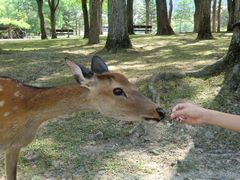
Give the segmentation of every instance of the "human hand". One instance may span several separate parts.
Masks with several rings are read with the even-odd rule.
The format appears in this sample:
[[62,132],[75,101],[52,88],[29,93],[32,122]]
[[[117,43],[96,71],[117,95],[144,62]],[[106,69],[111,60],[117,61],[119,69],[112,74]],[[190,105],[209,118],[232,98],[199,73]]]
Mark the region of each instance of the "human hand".
[[207,114],[208,110],[203,108],[196,105],[194,105],[190,103],[180,103],[173,107],[171,115],[171,119],[173,119],[179,122],[190,124],[200,124],[204,123],[205,119],[206,116],[207,118]]

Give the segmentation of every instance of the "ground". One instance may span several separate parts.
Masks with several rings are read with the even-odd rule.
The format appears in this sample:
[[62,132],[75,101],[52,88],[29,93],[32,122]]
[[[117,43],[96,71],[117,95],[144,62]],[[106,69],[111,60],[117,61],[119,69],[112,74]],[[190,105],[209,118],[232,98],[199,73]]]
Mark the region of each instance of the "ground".
[[[40,128],[36,138],[32,143],[22,150],[18,166],[18,179],[121,179],[132,180],[139,179],[143,180],[158,179],[239,179],[240,173],[239,134],[216,127],[206,126],[190,126],[173,123],[167,118],[164,123],[128,123],[106,118],[97,113],[84,113],[75,114],[66,118],[55,119],[45,123]],[[96,53],[105,59],[111,70],[123,73],[147,96],[151,99],[152,95],[148,88],[151,77],[160,71],[182,71],[198,69],[215,61],[226,53],[232,34],[214,34],[215,40],[195,41],[196,34],[183,34],[172,36],[135,35],[131,37],[134,48],[126,51],[120,51],[116,54],[109,54],[100,50],[104,47],[105,37],[101,37],[101,43],[93,46],[86,45],[87,41],[80,39],[61,39],[44,41],[36,40],[28,40],[0,41],[0,75],[10,76],[32,85],[41,86],[57,86],[74,81],[64,61],[64,57],[86,65],[90,65],[90,57]],[[239,97],[234,97],[229,94],[222,98],[226,101],[220,104],[214,100],[223,80],[223,75],[207,79],[187,78],[179,80],[163,82],[159,81],[154,84],[160,101],[160,106],[166,109],[169,115],[171,107],[178,102],[187,100],[209,108],[240,114],[240,108]],[[4,179],[4,162],[1,156],[0,163],[0,179]]]

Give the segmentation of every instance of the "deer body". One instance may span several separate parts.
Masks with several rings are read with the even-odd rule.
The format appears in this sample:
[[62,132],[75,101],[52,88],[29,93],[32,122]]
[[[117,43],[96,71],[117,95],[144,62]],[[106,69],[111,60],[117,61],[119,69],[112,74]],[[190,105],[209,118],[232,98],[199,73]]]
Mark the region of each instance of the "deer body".
[[4,78],[0,78],[0,82],[2,89],[0,96],[1,107],[0,108],[0,121],[1,125],[0,132],[0,147],[4,147],[6,148],[13,147],[15,148],[24,146],[31,142],[34,137],[37,130],[41,123],[49,119],[50,119],[82,110],[94,109],[86,98],[85,93],[87,93],[86,88],[79,87],[79,85],[70,85],[62,87],[52,88],[37,88],[26,86],[12,79]]
[[[134,86],[121,74],[109,72],[106,65],[99,57],[95,56],[92,62],[92,72],[84,67],[76,65],[75,63],[69,61],[67,62],[79,84],[68,85],[60,87],[42,88],[38,88],[25,85],[15,80],[8,78],[0,78],[0,151],[6,151],[6,168],[7,180],[12,180],[16,179],[16,175],[17,161],[20,149],[30,143],[34,138],[39,127],[44,121],[64,115],[84,110],[99,111],[106,115],[117,119],[130,120],[130,121],[142,119],[149,120],[151,119],[158,120],[162,119],[161,114],[157,106],[138,92]],[[91,73],[97,73],[94,75]],[[163,111],[162,116],[164,116]]]

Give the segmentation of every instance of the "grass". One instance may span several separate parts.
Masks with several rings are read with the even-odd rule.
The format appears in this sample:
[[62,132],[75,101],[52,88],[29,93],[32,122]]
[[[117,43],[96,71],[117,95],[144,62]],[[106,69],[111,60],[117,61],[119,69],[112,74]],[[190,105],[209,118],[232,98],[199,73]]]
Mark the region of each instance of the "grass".
[[[197,34],[183,34],[172,36],[135,35],[131,37],[132,42],[134,46],[132,49],[120,51],[116,54],[109,54],[100,50],[104,47],[105,37],[101,37],[101,43],[93,46],[86,45],[86,40],[80,38],[51,40],[43,41],[39,40],[9,41],[0,41],[0,74],[9,76],[37,86],[58,86],[69,83],[74,81],[71,76],[69,71],[64,62],[64,56],[79,63],[89,66],[91,56],[97,53],[105,59],[111,70],[117,71],[124,74],[147,96],[151,96],[148,90],[148,86],[149,78],[155,73],[162,71],[182,71],[198,69],[205,65],[215,62],[217,58],[223,56],[227,50],[231,36],[231,34],[214,34],[215,39],[212,40],[200,41],[195,40]],[[106,118],[97,113],[77,113],[70,118],[50,121],[46,123],[41,127],[35,140],[30,145],[23,149],[19,165],[19,175],[25,179],[41,179],[41,177],[70,177],[75,174],[81,179],[93,179],[100,170],[112,177],[119,173],[134,174],[147,174],[151,174],[157,170],[148,166],[152,162],[170,164],[165,157],[174,158],[166,151],[160,156],[153,156],[145,152],[146,146],[139,148],[128,143],[129,131],[135,124],[125,123]],[[176,81],[162,82],[160,81],[155,84],[159,92],[161,102],[161,106],[169,111],[171,106],[177,102],[184,100],[192,101],[207,107],[219,108],[219,104],[214,103],[214,97],[217,90],[221,85],[223,79],[223,75],[207,79],[187,78]],[[159,145],[171,149],[172,153],[178,153],[188,140],[180,129],[184,126],[173,124],[169,126],[163,126],[161,131],[163,140]],[[191,166],[194,162],[188,163],[189,159],[179,165],[179,172],[187,171],[191,170]],[[88,136],[99,132],[103,132],[102,137],[93,141]],[[230,139],[227,131],[223,136],[223,143]],[[237,148],[239,143],[235,140],[230,145]],[[181,138],[174,136],[173,133],[178,134]],[[134,162],[134,157],[140,160]],[[3,163],[0,163],[0,167],[3,168]],[[236,140],[240,136],[235,135]],[[194,166],[193,170],[198,168]]]

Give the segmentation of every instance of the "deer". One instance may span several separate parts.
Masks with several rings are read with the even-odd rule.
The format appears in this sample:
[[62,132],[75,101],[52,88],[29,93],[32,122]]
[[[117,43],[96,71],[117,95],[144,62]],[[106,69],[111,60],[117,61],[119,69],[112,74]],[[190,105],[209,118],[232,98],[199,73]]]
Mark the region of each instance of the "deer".
[[17,80],[7,77],[0,77],[0,151],[5,152],[5,168],[7,180],[15,180],[17,177],[17,163],[19,154],[22,147],[26,146],[33,141],[38,129],[42,123],[48,120],[82,111],[97,111],[108,117],[125,121],[139,121],[144,120],[148,121],[152,120],[158,122],[165,118],[165,111],[149,99],[140,93],[134,85],[123,75],[119,73],[110,71],[102,58],[95,55],[91,61],[91,69],[68,60],[65,61],[69,67],[77,83],[74,83],[58,87],[36,87],[24,84]]

